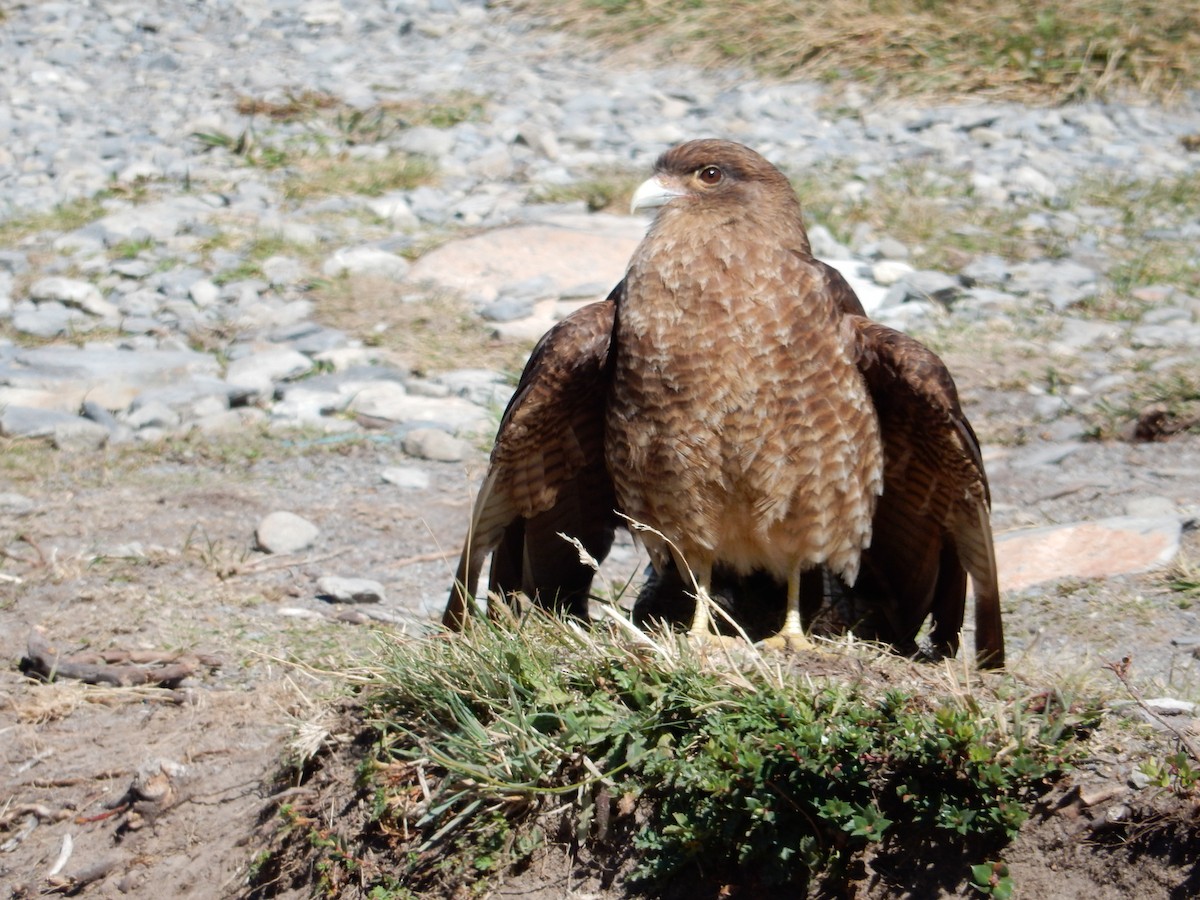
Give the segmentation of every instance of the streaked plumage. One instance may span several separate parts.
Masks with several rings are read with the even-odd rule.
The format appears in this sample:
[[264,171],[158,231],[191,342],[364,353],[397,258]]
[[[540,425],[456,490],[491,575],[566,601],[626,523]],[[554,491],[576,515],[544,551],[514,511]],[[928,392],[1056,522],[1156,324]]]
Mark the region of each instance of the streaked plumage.
[[[784,633],[800,641],[800,610],[818,605],[829,572],[850,587],[857,631],[909,651],[922,621],[933,614],[933,643],[944,652],[956,650],[969,572],[977,595],[977,649],[987,664],[1002,664],[1003,651],[986,482],[976,440],[959,406],[952,379],[938,358],[916,341],[867,319],[845,280],[811,255],[797,199],[783,175],[752,150],[726,141],[694,141],[664,153],[634,204],[662,207],[611,297],[565,318],[536,347],[499,430],[444,621],[460,627],[467,607],[461,586],[474,591],[486,554],[495,549],[489,586],[498,592],[518,590],[584,618],[591,572],[556,532],[575,534],[597,559],[607,553],[618,520],[615,509],[662,532],[676,548],[643,533],[663,588],[639,601],[641,615],[670,618],[673,571],[686,562],[703,587],[725,587],[735,617],[762,616],[755,603],[788,604]],[[768,601],[738,590],[749,579],[777,586]],[[707,631],[707,616],[697,613],[692,630]]]

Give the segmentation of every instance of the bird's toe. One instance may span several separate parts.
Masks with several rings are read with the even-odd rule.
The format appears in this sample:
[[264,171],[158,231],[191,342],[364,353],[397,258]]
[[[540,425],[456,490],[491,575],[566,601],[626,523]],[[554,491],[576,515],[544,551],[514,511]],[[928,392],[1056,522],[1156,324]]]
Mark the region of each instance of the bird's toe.
[[793,652],[815,649],[815,644],[801,631],[788,631],[780,632],[761,641],[758,646],[765,648]]

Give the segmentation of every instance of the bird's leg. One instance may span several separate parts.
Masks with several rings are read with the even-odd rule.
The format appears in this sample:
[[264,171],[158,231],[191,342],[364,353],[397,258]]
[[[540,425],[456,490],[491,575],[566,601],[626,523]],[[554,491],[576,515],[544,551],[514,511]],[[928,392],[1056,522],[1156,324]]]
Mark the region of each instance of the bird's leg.
[[801,615],[801,595],[802,567],[797,564],[789,574],[787,590],[787,603],[784,623],[780,632],[762,642],[765,646],[790,650],[808,649],[814,646],[804,633]]

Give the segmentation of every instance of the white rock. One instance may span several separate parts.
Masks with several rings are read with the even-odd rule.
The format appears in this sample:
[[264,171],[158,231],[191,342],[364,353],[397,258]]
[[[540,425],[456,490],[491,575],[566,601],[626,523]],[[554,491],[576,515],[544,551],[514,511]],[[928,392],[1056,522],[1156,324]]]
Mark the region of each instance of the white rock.
[[286,511],[278,511],[269,514],[260,521],[256,530],[256,546],[265,552],[286,554],[299,552],[311,546],[320,534],[319,528],[304,518]]
[[136,161],[124,167],[117,175],[116,180],[121,184],[131,184],[141,181],[147,181],[161,178],[164,174],[159,167],[147,161]]
[[269,393],[273,388],[275,382],[303,374],[311,370],[313,363],[307,356],[289,348],[280,347],[267,349],[235,360],[229,364],[226,374],[226,382],[240,388],[263,394]]
[[897,282],[906,275],[914,271],[914,267],[907,263],[897,260],[885,259],[877,262],[873,265],[871,271],[873,280],[880,286],[889,286]]
[[75,307],[97,317],[114,318],[120,314],[117,306],[105,300],[98,289],[88,282],[62,277],[52,276],[40,279],[31,285],[29,293],[31,298],[38,302],[57,301],[69,307]]
[[384,482],[406,489],[424,489],[430,486],[431,479],[427,472],[419,468],[411,466],[388,467],[381,472],[381,477]]
[[91,421],[81,418],[75,421],[58,423],[54,426],[51,438],[53,445],[60,450],[94,450],[104,446],[109,440],[109,431],[103,426]]
[[353,412],[398,423],[425,422],[438,425],[449,431],[473,431],[481,427],[491,428],[491,423],[484,411],[468,401],[458,398],[435,398],[409,395],[401,385],[388,381],[371,382],[361,388],[347,407]]
[[1031,166],[1020,166],[1012,175],[1013,183],[1028,190],[1036,195],[1045,199],[1052,199],[1058,195],[1058,189],[1054,182],[1041,172]]
[[417,126],[405,130],[396,140],[396,145],[405,152],[437,159],[447,156],[452,152],[455,144],[455,137],[452,132],[427,126]]
[[404,195],[394,193],[367,200],[366,205],[374,215],[389,222],[395,228],[416,228],[419,224],[419,220],[412,210]]
[[201,308],[207,308],[217,303],[220,298],[220,289],[215,283],[208,279],[200,279],[192,284],[189,289],[189,296],[196,305]]
[[409,263],[401,257],[377,248],[364,246],[338,250],[323,264],[322,271],[328,277],[338,277],[343,275],[374,276],[398,281],[403,279],[409,271]]
[[294,284],[302,279],[304,272],[303,267],[299,261],[288,256],[274,255],[263,261],[261,268],[263,274],[272,285],[283,285]]
[[455,462],[463,460],[470,452],[470,444],[439,429],[427,428],[419,428],[411,431],[404,437],[403,448],[409,455],[424,459],[445,462]]
[[381,603],[384,599],[384,592],[381,583],[369,579],[332,576],[323,576],[317,582],[318,597],[336,602],[357,604],[366,603]]

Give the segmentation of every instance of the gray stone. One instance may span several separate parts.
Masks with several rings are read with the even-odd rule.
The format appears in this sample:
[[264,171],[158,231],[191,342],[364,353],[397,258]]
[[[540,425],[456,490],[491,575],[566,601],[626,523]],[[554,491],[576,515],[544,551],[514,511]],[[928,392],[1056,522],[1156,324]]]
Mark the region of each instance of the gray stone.
[[961,294],[962,288],[958,280],[944,273],[927,270],[918,270],[906,274],[888,290],[883,303],[884,307],[917,301],[933,302],[949,307]]
[[1115,341],[1121,337],[1122,330],[1116,323],[1072,318],[1064,318],[1061,323],[1061,327],[1053,345],[1056,349],[1073,351]]
[[984,286],[999,287],[1004,285],[1008,282],[1012,275],[1009,264],[1000,257],[992,255],[985,255],[975,259],[960,271],[960,277],[966,286],[971,287],[978,285]]
[[532,300],[512,297],[502,297],[482,307],[479,314],[485,321],[502,322],[510,322],[525,318],[533,314],[534,308]]
[[907,246],[901,242],[893,238],[885,236],[879,239],[876,248],[876,254],[879,258],[887,260],[905,260],[909,258],[910,252]]
[[871,277],[878,285],[889,287],[915,271],[911,265],[899,260],[885,259],[877,262],[871,267]]
[[1147,707],[1163,716],[1194,715],[1198,708],[1196,703],[1175,698],[1160,697],[1158,698],[1147,698],[1143,701]]
[[850,249],[844,244],[836,240],[826,226],[817,224],[807,228],[813,255],[820,259],[837,258],[849,258],[852,254]]
[[188,295],[195,304],[201,308],[211,307],[220,300],[220,289],[214,282],[204,277],[191,283],[188,289]]
[[319,599],[335,602],[352,604],[381,603],[384,599],[384,590],[380,583],[368,579],[333,576],[323,576],[317,582],[317,594]]
[[104,446],[110,440],[110,431],[102,425],[83,418],[77,418],[73,421],[60,422],[54,425],[51,435],[52,444],[58,449],[66,451],[91,451]]
[[290,348],[276,347],[265,349],[232,361],[227,368],[226,380],[230,385],[259,394],[268,394],[273,390],[275,382],[301,375],[311,370],[313,366],[310,358]]
[[263,274],[272,285],[282,285],[295,284],[303,278],[304,270],[300,262],[294,258],[276,255],[268,258],[263,261],[260,267]]
[[26,366],[39,367],[87,380],[91,383],[117,380],[132,381],[145,386],[169,384],[184,376],[199,375],[215,375],[219,373],[219,364],[211,356],[188,350],[132,350],[106,346],[89,346],[81,348],[61,346],[50,346],[25,350],[18,354],[18,360]]
[[348,407],[351,411],[375,418],[401,423],[425,423],[449,432],[474,431],[491,428],[486,414],[477,406],[468,401],[453,397],[439,398],[410,396],[400,384],[382,381],[365,385],[355,394]]
[[1095,294],[1098,287],[1098,273],[1093,269],[1066,258],[1066,260],[1041,260],[1015,265],[1011,271],[1011,281],[1007,287],[1010,291],[1044,296],[1057,309],[1064,309]]
[[77,416],[58,410],[7,405],[0,410],[0,435],[8,437],[39,437],[52,436],[57,426],[69,426],[84,420]]
[[174,409],[162,402],[153,401],[140,403],[137,408],[126,416],[125,424],[136,430],[151,428],[169,431],[178,428],[181,423],[180,416]]
[[336,251],[322,266],[322,271],[327,277],[352,276],[373,276],[396,281],[403,280],[410,268],[408,262],[395,254],[373,247],[354,247]]
[[279,511],[268,514],[260,521],[256,529],[255,536],[257,548],[269,553],[287,554],[300,552],[310,547],[318,538],[320,530],[317,526],[303,518],[290,512]]
[[165,405],[183,415],[194,415],[201,406],[211,409],[211,404],[215,403],[222,409],[229,407],[231,394],[235,389],[223,380],[209,376],[197,376],[181,379],[170,385],[145,389],[140,391],[130,404],[130,410],[137,410],[145,404],[156,403]]
[[1175,501],[1168,497],[1160,496],[1145,496],[1128,501],[1125,505],[1125,514],[1132,517],[1145,518],[1168,518],[1179,515],[1179,509]]
[[1141,325],[1133,329],[1130,336],[1130,344],[1136,348],[1151,348],[1181,346],[1190,346],[1200,348],[1200,326],[1177,324],[1172,325]]
[[1021,166],[1012,174],[1012,182],[1020,193],[1031,193],[1036,196],[1045,199],[1054,199],[1058,194],[1058,189],[1054,182],[1044,174],[1031,166]]
[[0,512],[12,516],[24,516],[34,511],[37,507],[35,501],[21,494],[10,492],[0,492]]
[[470,444],[452,436],[441,430],[432,428],[416,428],[407,433],[403,442],[403,448],[406,453],[417,458],[445,462],[456,462],[464,459],[470,454]]
[[367,207],[376,216],[387,221],[395,228],[408,229],[419,226],[419,221],[403,193],[390,193],[379,197],[366,200]]
[[455,144],[455,136],[451,131],[424,126],[417,126],[406,130],[396,139],[396,145],[405,152],[436,159],[440,159],[450,154]]
[[1057,465],[1080,450],[1083,445],[1078,442],[1064,442],[1039,446],[1033,449],[1024,451],[1010,459],[1010,467],[1021,469]]
[[425,470],[411,466],[398,466],[384,469],[381,473],[381,477],[384,482],[406,489],[417,489],[422,490],[428,488],[431,482],[430,476]]
[[72,333],[85,333],[94,327],[94,320],[82,311],[70,308],[58,302],[42,302],[35,305],[27,302],[16,304],[13,309],[11,321],[13,328],[20,333],[42,338],[50,338]]

